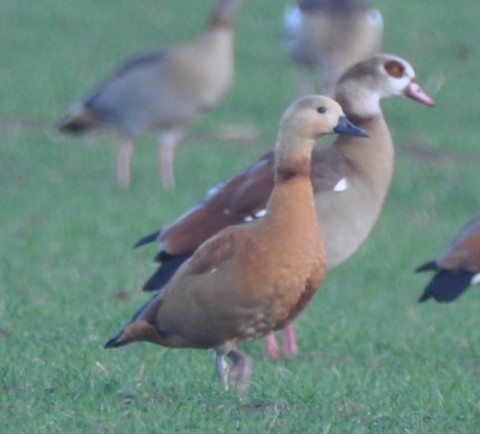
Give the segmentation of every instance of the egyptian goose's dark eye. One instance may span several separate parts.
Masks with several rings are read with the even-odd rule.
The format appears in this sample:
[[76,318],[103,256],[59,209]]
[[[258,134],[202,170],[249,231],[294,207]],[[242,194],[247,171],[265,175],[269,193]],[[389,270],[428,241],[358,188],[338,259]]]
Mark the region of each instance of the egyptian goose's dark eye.
[[326,112],[327,110],[325,106],[321,106],[317,108],[317,112],[319,113],[323,113],[322,114]]
[[395,78],[399,78],[403,76],[405,71],[404,65],[403,65],[399,62],[395,60],[391,60],[384,65],[386,70],[389,75]]

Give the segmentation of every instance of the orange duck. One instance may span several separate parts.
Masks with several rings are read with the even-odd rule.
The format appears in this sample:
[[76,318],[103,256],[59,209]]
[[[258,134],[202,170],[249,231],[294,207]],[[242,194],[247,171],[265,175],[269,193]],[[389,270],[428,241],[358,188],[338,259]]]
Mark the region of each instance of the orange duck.
[[450,243],[444,251],[436,260],[428,262],[416,269],[416,272],[432,271],[435,273],[432,279],[426,287],[422,295],[419,299],[420,303],[432,298],[439,302],[451,302],[461,295],[470,285],[480,285],[480,215],[470,221]]
[[339,104],[327,97],[311,96],[295,102],[283,115],[275,151],[275,184],[263,218],[246,225],[230,226],[204,242],[178,270],[168,284],[134,315],[131,321],[112,339],[106,344],[107,348],[117,347],[137,341],[147,341],[168,347],[183,348],[213,348],[216,352],[216,372],[224,388],[228,389],[228,365],[224,357],[230,358],[233,364],[231,379],[240,389],[246,389],[250,375],[249,358],[236,348],[238,343],[258,338],[289,323],[304,309],[324,279],[325,269],[325,252],[316,213],[310,174],[311,153],[317,139],[324,134],[335,133],[365,136],[364,132],[348,122]]
[[[405,59],[389,54],[379,54],[352,67],[343,76],[337,85],[335,99],[340,102],[346,115],[368,133],[368,138],[341,136],[328,148],[315,147],[312,157],[311,177],[318,219],[321,224],[327,255],[327,270],[336,267],[353,255],[366,239],[378,219],[388,192],[394,169],[394,147],[388,126],[383,116],[380,104],[381,99],[396,96],[406,96],[424,105],[431,106],[433,102],[418,85],[413,68]],[[192,254],[202,242],[227,226],[261,218],[274,184],[274,153],[269,152],[248,168],[210,191],[208,197],[185,213],[176,221],[159,232],[147,236],[140,240],[137,245],[158,240],[160,251],[156,259],[161,265],[145,285],[145,290],[155,290],[163,287],[181,263]],[[293,357],[297,352],[297,346],[292,328],[289,324],[286,329],[283,350],[285,357]],[[266,340],[266,354],[271,359],[278,357],[277,345],[273,334]]]

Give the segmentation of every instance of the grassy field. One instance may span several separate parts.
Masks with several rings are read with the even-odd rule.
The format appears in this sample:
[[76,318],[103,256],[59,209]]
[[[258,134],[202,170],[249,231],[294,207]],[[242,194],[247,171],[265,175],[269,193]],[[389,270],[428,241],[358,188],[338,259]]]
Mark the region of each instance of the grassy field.
[[[416,68],[421,84],[438,102],[433,110],[399,99],[384,102],[384,109],[397,145],[396,175],[384,212],[370,239],[353,259],[330,274],[325,285],[296,324],[302,353],[294,360],[272,364],[265,360],[261,340],[242,346],[254,359],[252,387],[246,398],[222,392],[214,377],[212,352],[169,350],[145,344],[107,352],[101,346],[147,297],[139,288],[153,270],[153,249],[131,250],[137,238],[167,223],[204,196],[207,188],[245,166],[273,144],[280,115],[296,94],[295,73],[280,50],[280,18],[287,0],[250,0],[241,11],[237,27],[237,75],[235,85],[221,109],[193,123],[179,152],[176,167],[178,189],[174,193],[162,191],[156,179],[154,134],[146,135],[139,143],[133,165],[133,186],[126,192],[114,188],[113,134],[79,140],[58,134],[53,126],[71,102],[101,80],[117,63],[132,54],[185,40],[199,32],[214,1],[176,0],[32,1],[3,0],[0,6],[0,39],[2,43],[2,67],[0,71],[0,228],[0,432],[5,433],[264,433],[472,433],[480,431],[480,338],[478,318],[480,298],[473,289],[452,305],[415,303],[428,277],[413,274],[414,267],[436,255],[457,231],[479,208],[478,74],[480,63],[478,16],[480,5],[477,0],[464,0],[461,6],[447,1],[374,1],[384,14],[386,27],[385,50],[406,57]],[[250,140],[225,141],[219,132],[227,124],[255,127],[259,136]]]

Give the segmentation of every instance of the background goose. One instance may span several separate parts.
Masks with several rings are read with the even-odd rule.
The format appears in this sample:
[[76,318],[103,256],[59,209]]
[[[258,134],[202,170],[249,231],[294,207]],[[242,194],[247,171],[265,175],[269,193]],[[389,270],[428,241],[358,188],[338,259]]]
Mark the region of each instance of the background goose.
[[104,124],[111,124],[119,130],[120,134],[117,150],[117,159],[116,178],[118,186],[124,188],[130,185],[130,172],[131,160],[134,151],[133,144],[136,137],[151,128],[162,130],[158,145],[158,166],[163,185],[167,190],[175,187],[173,168],[175,148],[181,139],[185,125],[201,113],[214,108],[221,102],[232,82],[234,70],[233,47],[233,21],[237,10],[243,0],[219,0],[212,13],[207,28],[199,37],[188,43],[169,50],[150,53],[131,60],[120,68],[107,80],[84,99],[72,105],[69,112],[59,123],[60,130],[64,132],[80,133],[94,129]]
[[285,38],[284,47],[286,53],[296,66],[301,83],[300,94],[313,93],[312,72],[322,78],[322,93],[333,95],[335,83],[348,68],[358,62],[370,57],[379,51],[381,47],[383,34],[383,19],[379,10],[372,7],[365,0],[300,0],[297,5],[287,8],[284,17]]

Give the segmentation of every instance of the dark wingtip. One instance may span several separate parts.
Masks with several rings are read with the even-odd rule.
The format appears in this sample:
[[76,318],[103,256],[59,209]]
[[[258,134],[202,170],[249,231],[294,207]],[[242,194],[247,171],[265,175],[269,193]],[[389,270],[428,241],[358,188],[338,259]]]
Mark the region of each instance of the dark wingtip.
[[72,119],[66,115],[65,117],[56,122],[56,127],[60,132],[70,134],[79,135],[86,132],[88,130],[88,126],[85,122],[80,119]]
[[137,248],[142,246],[156,241],[157,240],[160,233],[160,231],[157,231],[144,237],[140,239],[134,244],[134,248]]
[[125,345],[126,343],[121,341],[120,339],[123,333],[123,328],[118,334],[109,340],[108,340],[104,346],[105,349],[116,348]]
[[435,299],[438,303],[448,303],[453,301],[463,294],[471,284],[473,273],[463,270],[458,270],[454,271],[450,270],[440,270],[432,279],[425,289],[422,295],[419,299],[419,302],[423,302],[431,298]]
[[439,269],[439,268],[435,261],[430,261],[418,267],[414,270],[416,273],[426,271],[438,271]]
[[144,284],[142,288],[143,291],[155,291],[159,290],[165,286],[171,278],[172,274],[167,272],[166,275],[160,266],[154,273]]
[[145,283],[142,289],[144,291],[154,291],[161,290],[170,280],[179,268],[191,255],[180,255],[176,256],[170,255],[163,251],[156,256],[156,261],[160,262],[160,265],[154,273]]
[[107,349],[114,348],[118,346],[117,343],[116,338],[111,338],[104,346],[104,348]]
[[426,291],[419,297],[418,302],[418,303],[422,303],[429,299],[431,296],[429,293],[428,295]]

